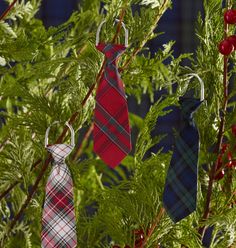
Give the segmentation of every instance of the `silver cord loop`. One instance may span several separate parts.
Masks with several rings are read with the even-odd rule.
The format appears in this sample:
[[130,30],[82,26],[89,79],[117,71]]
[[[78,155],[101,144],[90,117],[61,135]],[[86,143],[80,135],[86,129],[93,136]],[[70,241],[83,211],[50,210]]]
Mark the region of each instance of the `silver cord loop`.
[[[96,47],[99,43],[100,39],[100,32],[103,25],[106,21],[107,20],[103,20],[99,25],[96,33]],[[125,47],[128,47],[128,29],[126,29],[125,25],[122,21],[121,24],[125,32]],[[119,19],[115,19],[115,22],[120,22],[120,20]]]
[[196,77],[198,80],[200,84],[201,88],[200,100],[203,101],[204,99],[204,91],[205,91],[204,87],[204,83],[202,79],[200,78],[198,74],[194,73],[191,73],[187,74],[187,76],[191,76],[191,78],[190,79],[194,77]]
[[[70,144],[71,146],[75,146],[74,137],[74,130],[72,126],[67,122],[64,124],[70,129],[71,135],[71,142]],[[48,145],[48,138],[51,126],[57,124],[61,122],[58,121],[56,121],[52,123],[47,129],[45,135],[45,147],[49,146]]]

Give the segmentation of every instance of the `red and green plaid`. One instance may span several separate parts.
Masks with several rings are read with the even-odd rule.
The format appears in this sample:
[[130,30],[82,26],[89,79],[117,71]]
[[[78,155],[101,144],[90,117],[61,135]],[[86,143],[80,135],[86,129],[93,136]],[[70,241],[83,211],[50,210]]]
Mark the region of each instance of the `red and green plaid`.
[[118,44],[105,44],[101,43],[96,46],[98,50],[105,54],[106,60],[104,71],[101,77],[101,80],[98,85],[96,96],[96,104],[94,114],[94,129],[93,133],[94,141],[94,150],[106,164],[113,168],[119,164],[122,160],[131,150],[131,134],[129,123],[127,102],[123,84],[120,78],[117,66],[117,57],[124,52],[126,46]]
[[42,225],[42,231],[41,235],[43,248],[74,248],[77,246],[76,225],[74,205],[73,198],[73,184],[71,174],[65,162],[65,158],[69,155],[73,148],[73,146],[65,144],[55,144],[47,147],[48,151],[52,154],[54,160],[54,164],[47,182],[46,189],[46,195],[43,212]]

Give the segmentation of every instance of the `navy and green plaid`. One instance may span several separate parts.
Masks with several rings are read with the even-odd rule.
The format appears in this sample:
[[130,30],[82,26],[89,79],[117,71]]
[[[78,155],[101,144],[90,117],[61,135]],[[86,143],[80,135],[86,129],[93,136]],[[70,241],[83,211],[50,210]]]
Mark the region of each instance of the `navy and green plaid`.
[[196,210],[197,192],[198,159],[199,147],[199,133],[193,119],[193,114],[201,104],[203,102],[198,99],[188,97],[181,97],[180,100],[181,116],[183,125],[176,138],[175,146],[169,168],[167,174],[164,191],[163,198],[163,203],[166,210],[171,219],[176,223],[190,214]]

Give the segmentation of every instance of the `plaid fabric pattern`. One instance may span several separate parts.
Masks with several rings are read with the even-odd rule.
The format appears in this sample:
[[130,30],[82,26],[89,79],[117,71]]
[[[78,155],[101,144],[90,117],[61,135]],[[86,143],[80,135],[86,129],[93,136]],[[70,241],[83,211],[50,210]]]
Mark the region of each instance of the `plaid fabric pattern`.
[[69,170],[65,162],[65,158],[69,155],[73,148],[73,146],[65,144],[55,144],[47,147],[48,151],[52,154],[54,160],[54,164],[47,183],[46,188],[46,197],[44,205],[42,223],[42,231],[41,235],[42,241],[42,248],[73,248],[77,246],[76,225],[74,205],[73,198],[73,184],[71,175]]
[[131,138],[128,114],[128,109],[126,97],[122,81],[121,81],[117,66],[117,57],[124,52],[126,46],[118,44],[105,44],[101,43],[96,46],[98,50],[105,54],[107,60],[103,74],[99,83],[96,95],[96,104],[94,114],[94,129],[93,133],[94,141],[94,150],[106,164],[113,168],[119,164],[122,160],[131,150]]
[[195,125],[193,118],[193,113],[195,112],[202,102],[200,100],[193,98],[187,98],[181,97],[180,102],[181,114],[183,126],[180,131],[178,136],[176,139],[175,146],[166,179],[163,197],[163,203],[166,210],[171,219],[176,223],[190,214],[196,210],[197,186],[198,165],[199,142],[199,135],[198,130]]

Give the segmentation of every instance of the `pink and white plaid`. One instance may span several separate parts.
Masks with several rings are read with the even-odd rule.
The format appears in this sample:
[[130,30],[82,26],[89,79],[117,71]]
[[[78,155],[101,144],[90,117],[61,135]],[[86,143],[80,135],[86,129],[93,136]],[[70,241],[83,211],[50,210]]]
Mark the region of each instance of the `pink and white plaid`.
[[69,155],[73,148],[73,145],[61,144],[55,144],[47,147],[48,151],[52,154],[54,160],[54,164],[47,182],[46,189],[46,197],[44,205],[42,223],[42,231],[41,235],[42,241],[42,248],[73,248],[77,246],[76,225],[75,212],[74,208],[73,195],[73,184],[71,174],[65,162],[65,158]]

